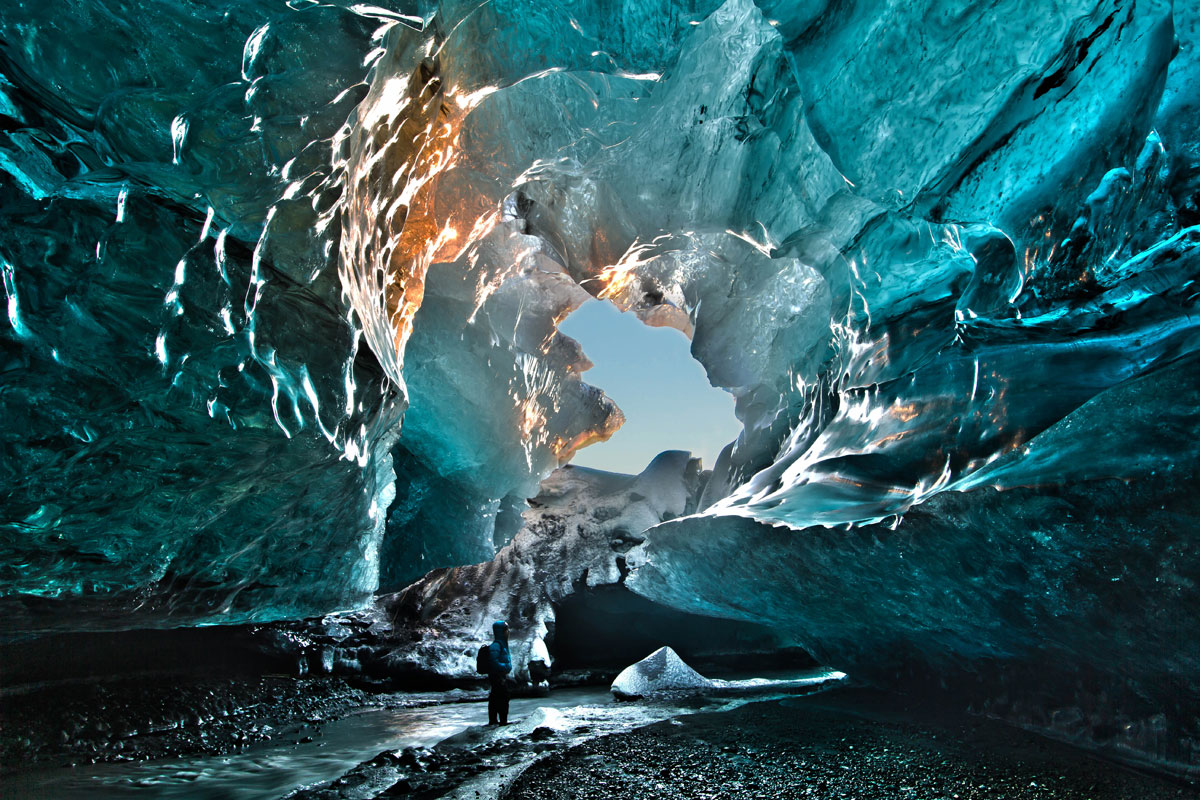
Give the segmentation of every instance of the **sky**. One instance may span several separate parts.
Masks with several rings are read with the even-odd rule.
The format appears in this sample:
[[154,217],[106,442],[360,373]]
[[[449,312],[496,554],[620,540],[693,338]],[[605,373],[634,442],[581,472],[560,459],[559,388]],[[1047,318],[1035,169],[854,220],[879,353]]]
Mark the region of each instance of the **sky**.
[[610,302],[591,300],[579,308],[558,327],[560,331],[580,342],[586,355],[596,365],[582,375],[584,381],[603,390],[623,410],[627,421],[610,440],[581,449],[571,464],[624,473],[639,473],[655,455],[667,449],[689,450],[703,459],[705,469],[712,467],[721,449],[736,437],[742,428],[734,416],[734,400],[730,394],[709,385],[702,366],[690,356],[690,341],[678,330],[645,326],[633,313],[622,313]]

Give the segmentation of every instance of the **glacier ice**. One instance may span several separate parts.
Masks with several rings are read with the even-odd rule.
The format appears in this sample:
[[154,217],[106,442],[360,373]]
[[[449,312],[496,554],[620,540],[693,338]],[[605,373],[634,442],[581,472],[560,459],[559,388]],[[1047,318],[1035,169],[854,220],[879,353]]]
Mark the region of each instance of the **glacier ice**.
[[617,699],[634,699],[653,694],[685,690],[697,690],[711,687],[713,683],[690,667],[670,647],[661,647],[645,658],[622,671],[612,683],[611,690]]
[[[619,583],[673,608],[775,625],[784,639],[877,682],[932,673],[1022,723],[1196,769],[1188,749],[1198,740],[1193,551],[1197,241],[1200,218],[1199,58],[1195,4],[1072,0],[965,6],[934,0],[846,4],[737,0],[606,4],[433,1],[363,4],[50,0],[0,9],[0,272],[3,278],[0,596],[8,633],[283,619],[361,605],[435,567],[444,568],[396,596],[458,632],[503,610],[526,647],[545,639],[553,604],[578,584]],[[678,453],[639,476],[603,479],[556,467],[621,424],[621,412],[586,377],[587,357],[556,325],[590,296],[686,333],[711,382],[734,395],[743,429],[705,476]],[[546,508],[521,521],[525,499],[549,491],[602,524],[529,540]],[[457,668],[466,634],[412,642],[413,658]],[[488,589],[469,604],[448,580]]]
[[799,677],[753,678],[728,680],[707,678],[692,668],[670,646],[664,646],[621,671],[611,684],[610,690],[617,700],[632,700],[664,695],[702,693],[706,696],[785,692],[841,681],[848,676],[836,670],[818,670]]
[[644,540],[644,532],[661,522],[693,513],[708,473],[685,451],[660,453],[639,475],[627,475],[568,465],[549,475],[522,515],[520,530],[490,561],[432,570],[399,591],[380,594],[373,605],[351,615],[345,627],[327,617],[319,623],[284,624],[280,650],[311,661],[318,646],[335,648],[337,654],[355,654],[371,673],[382,677],[411,676],[469,680],[475,677],[475,652],[497,618],[508,621],[515,678],[536,680],[535,661],[571,670],[618,669],[667,642],[690,658],[714,664],[740,663],[751,653],[775,667],[813,666],[806,654],[781,647],[782,640],[763,625],[684,614],[629,593],[622,585],[628,573],[626,554]]
[[683,451],[669,451],[658,456],[637,477],[566,465],[548,476],[524,513],[523,528],[489,561],[432,571],[399,592],[380,596],[377,605],[394,624],[403,647],[397,648],[396,660],[457,677],[473,675],[475,649],[496,618],[508,621],[515,673],[522,676],[529,661],[537,659],[556,622],[556,603],[584,588],[620,584],[625,574],[625,553],[642,541],[640,533],[663,521],[695,511],[702,476],[699,461]]
[[[132,608],[145,625],[290,616],[367,600],[378,582],[377,552],[393,487],[389,451],[401,406],[374,363],[364,359],[311,204],[288,199],[290,181],[319,182],[328,169],[328,142],[358,101],[362,54],[369,50],[372,21],[335,8],[311,9],[307,22],[263,4],[186,8],[172,4],[111,8],[63,2],[5,8],[0,17],[4,46],[3,243],[1,247],[9,323],[4,329],[3,571],[10,630],[130,626]],[[297,56],[321,41],[338,53],[312,70]]]

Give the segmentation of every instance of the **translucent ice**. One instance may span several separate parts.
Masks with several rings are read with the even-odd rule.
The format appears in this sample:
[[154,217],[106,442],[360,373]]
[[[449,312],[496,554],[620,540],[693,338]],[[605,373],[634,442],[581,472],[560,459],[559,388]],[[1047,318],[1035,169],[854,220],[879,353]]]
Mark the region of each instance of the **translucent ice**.
[[[1126,730],[1114,747],[1186,761],[1200,705],[1194,608],[1195,385],[1200,172],[1195,4],[1104,0],[812,3],[741,0],[596,4],[508,1],[363,5],[48,1],[0,9],[0,270],[3,276],[0,587],[9,631],[283,618],[361,604],[381,582],[395,589],[428,568],[478,560],[466,584],[489,588],[465,615],[486,614],[504,591],[529,600],[524,643],[538,640],[548,604],[577,580],[621,580],[609,533],[627,532],[629,586],[667,605],[774,624],[784,636],[876,680],[940,672],[1017,716],[1054,702],[1012,700],[1010,675],[1038,675],[1093,731]],[[578,448],[613,433],[622,413],[579,377],[587,356],[555,326],[590,295],[686,333],[711,382],[734,395],[743,429],[702,486],[671,460],[671,493],[548,484],[580,500],[570,519],[608,508],[574,554],[515,538],[524,499]],[[468,650],[457,640],[436,662],[452,664]],[[442,614],[436,592],[409,594]]]
[[540,650],[556,620],[555,605],[580,588],[618,584],[625,574],[625,552],[642,541],[641,532],[661,522],[694,511],[702,477],[699,461],[686,452],[670,451],[659,455],[637,476],[566,466],[548,477],[524,514],[524,526],[492,561],[433,571],[396,594],[382,596],[379,602],[410,644],[396,658],[449,675],[460,676],[473,674],[475,646],[495,619],[507,619],[517,673],[524,673],[527,662],[540,659]]

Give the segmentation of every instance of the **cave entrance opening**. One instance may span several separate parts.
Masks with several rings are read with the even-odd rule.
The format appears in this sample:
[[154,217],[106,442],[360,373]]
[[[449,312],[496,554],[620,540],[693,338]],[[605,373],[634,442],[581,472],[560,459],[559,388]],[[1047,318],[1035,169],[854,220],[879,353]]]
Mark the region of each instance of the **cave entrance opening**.
[[739,673],[807,669],[818,666],[818,662],[803,649],[782,645],[776,633],[768,627],[754,623],[709,617],[676,610],[644,598],[618,584],[579,588],[555,605],[555,620],[549,645],[556,671],[592,669],[615,672],[646,657],[661,646],[670,646],[689,665],[710,676]]
[[608,301],[591,300],[575,311],[558,327],[561,332],[579,341],[594,366],[583,375],[586,382],[603,390],[625,413],[626,423],[607,441],[584,448],[571,460],[573,465],[633,475],[643,470],[657,454],[667,450],[689,450],[711,469],[722,448],[738,436],[742,427],[734,415],[734,400],[730,394],[709,384],[703,366],[691,356],[689,339],[679,330],[647,326],[632,313],[623,313]]

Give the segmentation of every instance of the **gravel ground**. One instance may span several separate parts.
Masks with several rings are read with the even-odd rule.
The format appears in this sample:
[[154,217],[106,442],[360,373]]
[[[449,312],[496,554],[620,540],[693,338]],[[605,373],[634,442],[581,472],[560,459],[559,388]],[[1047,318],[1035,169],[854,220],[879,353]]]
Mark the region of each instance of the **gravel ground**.
[[0,774],[43,766],[61,766],[109,761],[142,760],[201,753],[214,754],[232,752],[253,743],[284,736],[298,740],[313,736],[320,724],[376,700],[372,696],[336,678],[299,679],[283,676],[204,681],[171,676],[147,676],[96,682],[71,683],[0,696]]
[[1162,800],[1166,798],[1200,798],[1196,788],[1126,768],[998,722],[976,718],[935,716],[865,692],[847,691],[750,705],[728,712],[691,715],[627,733],[607,736],[549,756],[526,770],[503,796],[506,800],[560,800],[566,798],[627,798],[634,800],[805,798],[872,800],[1068,799],[1091,800]]

